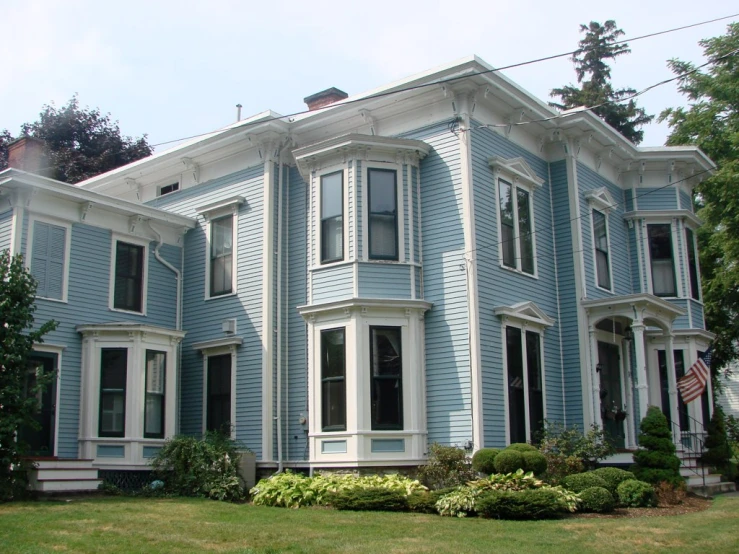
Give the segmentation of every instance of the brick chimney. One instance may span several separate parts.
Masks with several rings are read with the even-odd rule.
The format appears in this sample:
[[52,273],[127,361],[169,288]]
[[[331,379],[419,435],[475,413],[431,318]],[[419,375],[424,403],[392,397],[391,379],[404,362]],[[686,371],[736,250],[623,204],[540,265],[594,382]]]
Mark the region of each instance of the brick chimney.
[[310,111],[318,110],[319,109],[335,103],[341,100],[348,98],[348,93],[334,87],[330,88],[304,98],[304,101],[307,105]]
[[33,137],[24,136],[9,144],[8,147],[8,167],[39,175],[46,176],[50,175],[49,162],[44,141]]

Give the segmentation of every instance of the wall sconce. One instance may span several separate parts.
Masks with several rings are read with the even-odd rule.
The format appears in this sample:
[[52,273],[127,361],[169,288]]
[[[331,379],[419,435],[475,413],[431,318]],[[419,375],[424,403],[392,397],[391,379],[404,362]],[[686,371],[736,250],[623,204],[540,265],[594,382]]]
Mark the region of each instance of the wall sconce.
[[600,373],[601,372],[603,368],[603,364],[599,363],[597,364],[596,365],[596,372]]

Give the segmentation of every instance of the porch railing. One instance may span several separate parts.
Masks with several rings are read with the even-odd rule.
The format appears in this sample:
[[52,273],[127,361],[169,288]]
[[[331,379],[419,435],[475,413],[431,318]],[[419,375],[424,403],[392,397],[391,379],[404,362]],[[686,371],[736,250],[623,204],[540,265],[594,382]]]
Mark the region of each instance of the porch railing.
[[[703,429],[703,424],[688,414],[683,415],[688,418],[689,426],[697,431],[688,431],[682,430],[678,422],[668,421],[671,427],[673,437],[679,437],[679,442],[676,446],[681,447],[683,455],[679,456],[681,461],[681,466],[696,475],[700,476],[705,488],[705,471],[701,461],[705,450],[705,443],[706,433]],[[695,465],[689,465],[688,460],[693,460]]]

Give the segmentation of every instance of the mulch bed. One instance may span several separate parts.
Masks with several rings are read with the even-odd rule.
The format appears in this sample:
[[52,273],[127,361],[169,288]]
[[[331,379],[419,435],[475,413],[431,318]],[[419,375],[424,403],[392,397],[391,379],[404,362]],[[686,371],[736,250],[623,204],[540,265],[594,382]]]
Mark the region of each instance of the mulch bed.
[[606,514],[584,513],[576,513],[568,516],[574,518],[630,518],[653,517],[671,516],[703,511],[707,509],[711,506],[712,500],[693,495],[690,495],[685,497],[681,504],[669,506],[661,506],[654,508],[617,508],[614,512]]

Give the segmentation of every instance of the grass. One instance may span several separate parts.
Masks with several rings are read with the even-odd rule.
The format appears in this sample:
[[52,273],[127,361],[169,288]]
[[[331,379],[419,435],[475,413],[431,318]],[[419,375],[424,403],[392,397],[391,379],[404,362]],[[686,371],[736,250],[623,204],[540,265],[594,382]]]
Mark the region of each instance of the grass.
[[702,551],[716,553],[737,551],[736,522],[739,517],[739,497],[719,497],[709,510],[680,516],[627,519],[570,519],[536,522],[522,522],[442,518],[434,515],[342,512],[318,508],[295,510],[230,504],[198,499],[157,499],[111,498],[76,499],[69,501],[45,501],[0,505],[0,549],[3,553],[78,552],[134,552],[159,553],[204,551],[212,552],[268,553],[283,552],[306,553],[332,552],[393,553],[431,552],[448,553],[497,552],[607,552],[685,552]]

